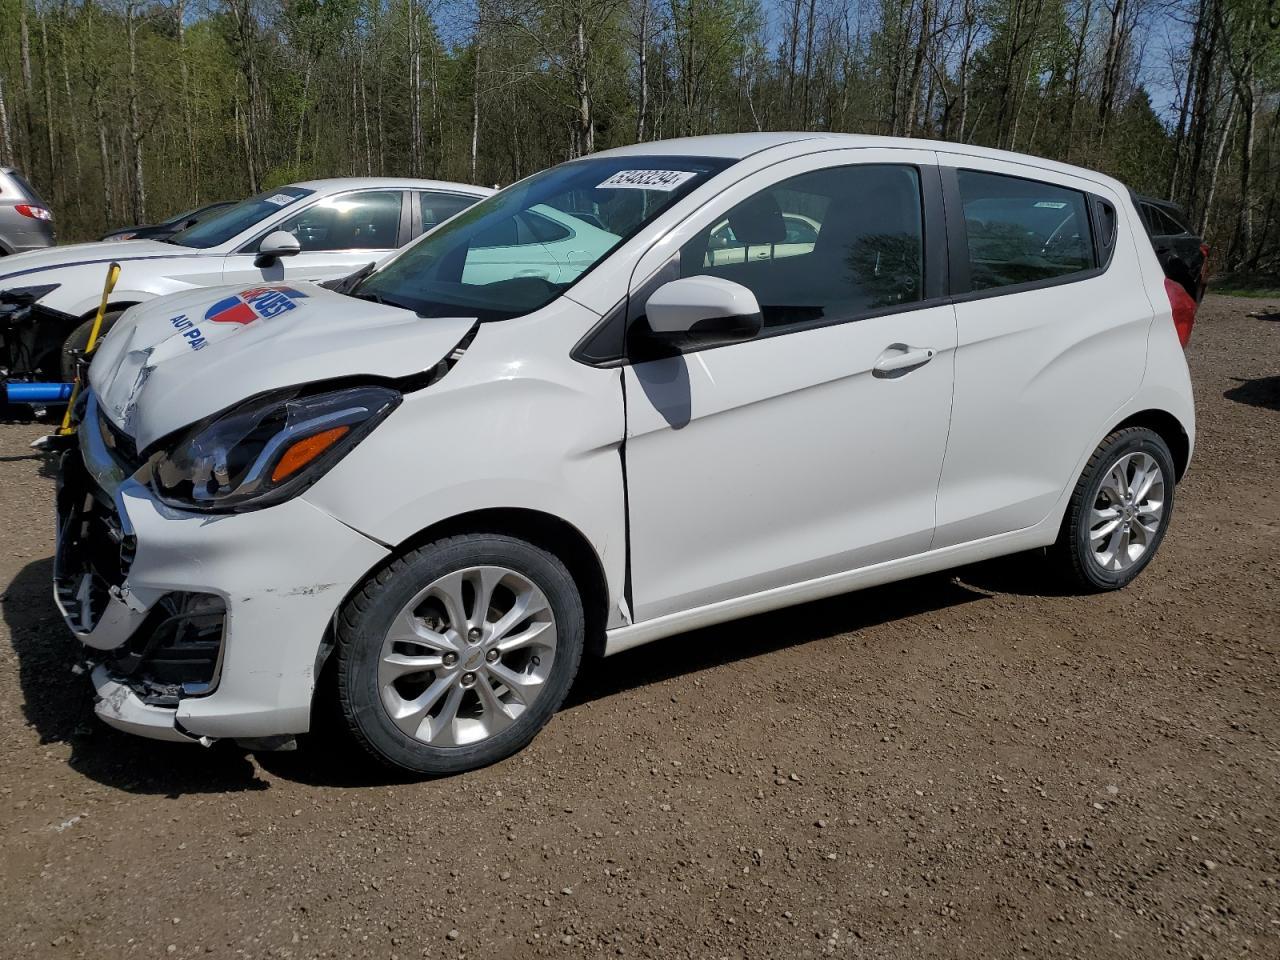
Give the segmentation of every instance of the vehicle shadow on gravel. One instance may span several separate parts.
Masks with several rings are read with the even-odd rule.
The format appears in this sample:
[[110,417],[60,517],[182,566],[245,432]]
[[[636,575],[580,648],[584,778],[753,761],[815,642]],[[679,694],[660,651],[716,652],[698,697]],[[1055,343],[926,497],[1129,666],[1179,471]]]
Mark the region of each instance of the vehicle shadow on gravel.
[[[64,624],[51,596],[52,558],[28,563],[8,586],[1,606],[17,656],[24,714],[43,744],[68,744],[72,769],[102,784],[131,792],[170,795],[268,789],[257,767],[283,779],[323,787],[363,787],[411,782],[414,778],[381,767],[359,750],[343,732],[335,710],[318,709],[311,737],[301,739],[298,751],[257,754],[257,765],[233,744],[217,744],[211,749],[146,740],[109,729],[93,715],[91,690],[85,676],[70,671],[82,652]],[[562,710],[571,710],[597,700],[670,679],[881,624],[984,599],[994,592],[1045,594],[1046,578],[1040,566],[1013,558],[875,587],[676,636],[605,659],[587,660]],[[337,702],[321,694],[319,702]]]
[[177,796],[184,794],[266,789],[268,785],[245,753],[228,744],[207,748],[151,741],[121,733],[102,724],[93,714],[92,693],[86,677],[71,670],[82,657],[80,646],[68,631],[51,597],[52,558],[44,558],[26,565],[4,590],[0,610],[8,627],[17,662],[25,719],[43,744],[66,744],[70,749],[69,764],[73,770],[101,784],[131,792]]
[[1240,385],[1226,390],[1223,395],[1226,399],[1254,406],[1280,411],[1280,376],[1273,376],[1251,379],[1231,378]]
[[563,709],[568,709],[621,692],[681,676],[882,624],[987,598],[988,594],[956,581],[952,573],[941,573],[883,585],[669,637],[639,648],[596,661],[585,661],[580,675]]

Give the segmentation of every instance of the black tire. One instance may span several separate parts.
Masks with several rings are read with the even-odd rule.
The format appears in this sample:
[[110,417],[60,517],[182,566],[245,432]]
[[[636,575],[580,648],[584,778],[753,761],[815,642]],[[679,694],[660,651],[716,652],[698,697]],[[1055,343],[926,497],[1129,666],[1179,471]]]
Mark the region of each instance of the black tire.
[[[90,334],[93,326],[94,318],[91,317],[75,328],[64,341],[61,352],[60,369],[64,382],[75,379],[77,359],[87,347]],[[99,338],[105,335],[124,312],[122,309],[105,313],[99,334]]]
[[[389,563],[361,586],[340,611],[336,635],[336,682],[341,710],[351,734],[377,761],[412,773],[433,776],[451,775],[493,764],[523,749],[558,710],[574,681],[582,655],[585,631],[582,601],[570,573],[557,557],[527,542],[501,534],[482,533],[443,539],[413,550]],[[473,745],[436,747],[403,732],[391,719],[380,697],[378,677],[383,641],[395,617],[425,587],[449,573],[484,565],[504,566],[526,578],[544,593],[555,619],[555,656],[541,692],[507,728]]]
[[[1072,586],[1091,592],[1099,592],[1120,589],[1136,578],[1153,558],[1168,528],[1174,506],[1175,470],[1168,444],[1157,433],[1144,427],[1128,427],[1114,432],[1104,439],[1086,465],[1073,492],[1059,535],[1052,552],[1062,575]],[[1145,453],[1155,461],[1163,476],[1164,489],[1163,508],[1155,531],[1142,554],[1123,570],[1104,569],[1090,543],[1089,513],[1100,498],[1103,485],[1111,469],[1124,457],[1133,453]]]

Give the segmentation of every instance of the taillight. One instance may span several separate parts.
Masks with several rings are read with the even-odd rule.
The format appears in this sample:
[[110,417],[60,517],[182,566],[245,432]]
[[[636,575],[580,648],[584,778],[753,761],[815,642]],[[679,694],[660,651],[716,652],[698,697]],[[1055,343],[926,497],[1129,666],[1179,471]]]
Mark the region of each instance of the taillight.
[[50,211],[44,207],[26,204],[17,204],[14,209],[21,215],[28,218],[46,221],[52,221],[52,215]]
[[1164,284],[1170,303],[1174,325],[1181,345],[1185,349],[1190,339],[1195,320],[1197,305],[1195,300],[1185,289],[1182,285],[1171,279],[1166,278]]
[[1207,244],[1202,242],[1199,247],[1202,258],[1202,264],[1200,272],[1199,280],[1202,287],[1207,284],[1210,249]]

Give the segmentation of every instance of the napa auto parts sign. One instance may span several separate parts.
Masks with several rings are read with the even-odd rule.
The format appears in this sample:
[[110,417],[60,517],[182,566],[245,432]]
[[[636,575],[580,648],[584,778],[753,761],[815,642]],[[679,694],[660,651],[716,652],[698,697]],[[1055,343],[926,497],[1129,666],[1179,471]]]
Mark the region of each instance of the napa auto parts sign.
[[[275,317],[295,309],[299,300],[306,299],[307,294],[287,286],[259,286],[238,293],[215,302],[205,313],[204,318],[208,322],[246,325],[260,318]],[[187,315],[183,314],[170,319],[170,323],[186,340],[192,350],[198,351],[209,343],[198,326]]]

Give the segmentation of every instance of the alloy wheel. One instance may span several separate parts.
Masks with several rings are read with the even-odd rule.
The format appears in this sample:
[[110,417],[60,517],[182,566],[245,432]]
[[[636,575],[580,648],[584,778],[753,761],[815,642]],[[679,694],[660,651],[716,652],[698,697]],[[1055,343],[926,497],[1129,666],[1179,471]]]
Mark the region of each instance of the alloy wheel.
[[442,576],[414,596],[397,614],[383,640],[378,671],[379,695],[389,717],[404,734],[435,747],[469,746],[495,736],[512,725],[543,692],[556,655],[556,622],[544,592],[523,574],[502,566],[474,566]]
[[1123,455],[1107,470],[1089,514],[1089,542],[1093,557],[1100,568],[1109,572],[1123,572],[1142,560],[1155,543],[1164,513],[1166,501],[1165,477],[1159,463],[1147,453],[1135,452]]

